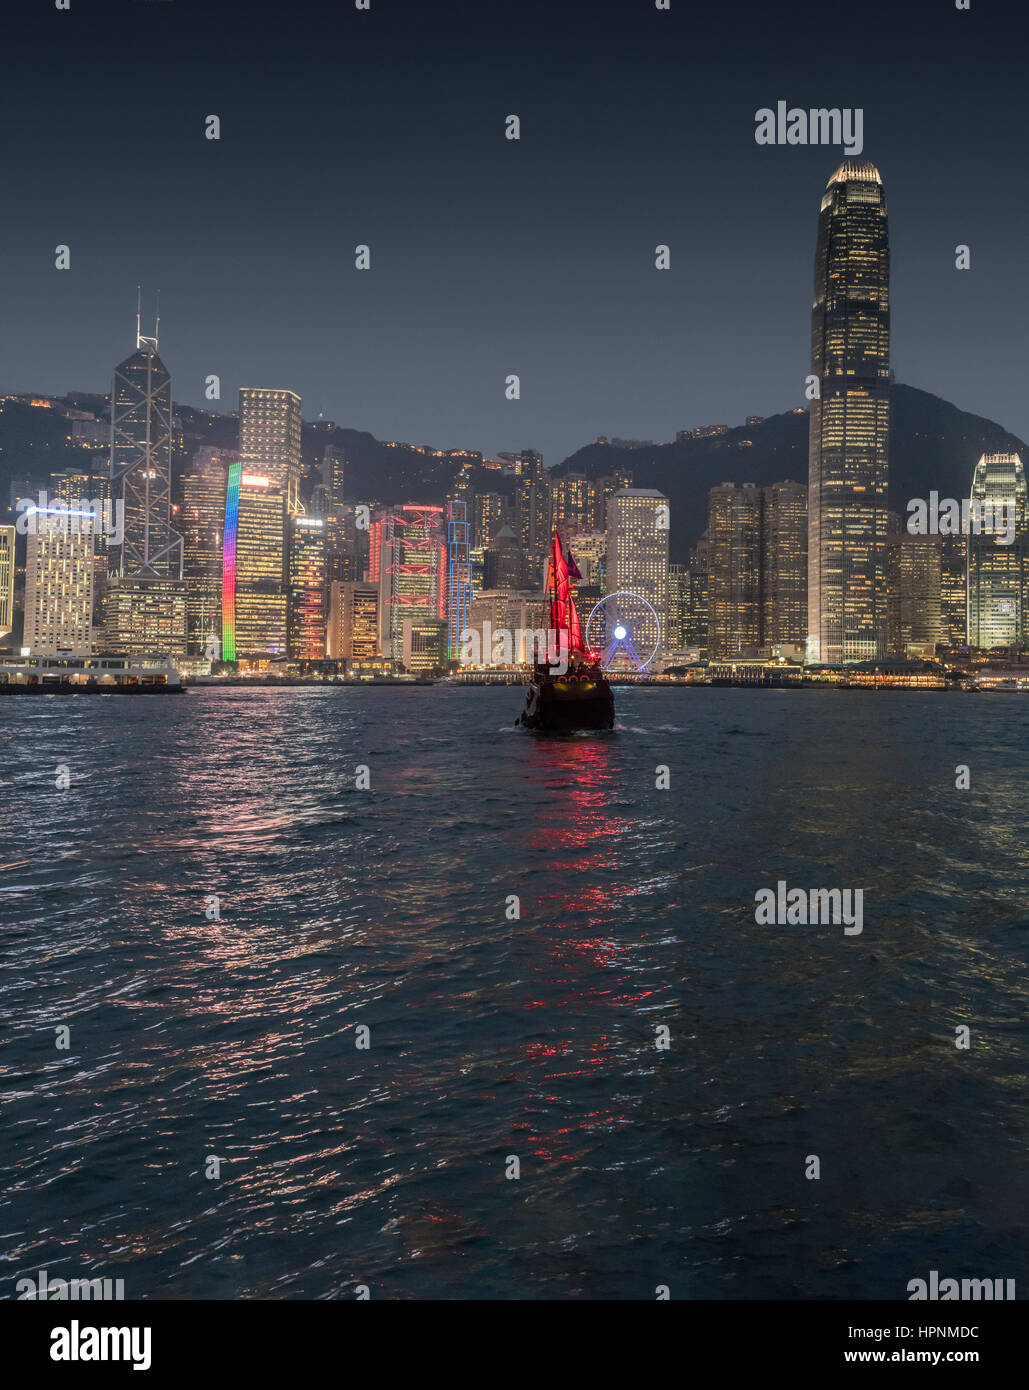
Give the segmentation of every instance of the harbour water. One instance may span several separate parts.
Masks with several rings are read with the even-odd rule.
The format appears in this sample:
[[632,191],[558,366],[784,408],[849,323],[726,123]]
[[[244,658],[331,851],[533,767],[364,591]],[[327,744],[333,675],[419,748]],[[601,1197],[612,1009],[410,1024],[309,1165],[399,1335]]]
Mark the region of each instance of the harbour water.
[[[547,739],[514,729],[521,689],[197,689],[180,698],[7,701],[0,730],[0,922],[3,944],[1,1298],[33,1275],[124,1278],[126,1298],[350,1298],[364,1284],[375,1298],[644,1298],[666,1284],[673,1298],[905,1298],[909,1280],[942,1275],[1011,1278],[1028,1291],[1025,1120],[1029,1068],[1026,799],[1029,702],[1014,697],[888,692],[618,689],[615,733]],[[778,885],[864,890],[863,929],[756,924],[755,893]]]

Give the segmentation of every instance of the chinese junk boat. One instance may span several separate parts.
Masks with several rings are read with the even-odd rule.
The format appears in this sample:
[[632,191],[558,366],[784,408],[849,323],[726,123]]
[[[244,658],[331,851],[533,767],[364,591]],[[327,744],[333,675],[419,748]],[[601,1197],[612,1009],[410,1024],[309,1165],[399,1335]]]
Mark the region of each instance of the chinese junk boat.
[[[598,654],[589,650],[584,642],[571,587],[569,570],[558,534],[555,527],[548,566],[547,591],[549,597],[551,638],[557,644],[556,659],[551,665],[537,657],[532,680],[528,686],[525,707],[518,722],[526,728],[543,732],[565,732],[612,729],[614,722],[614,701],[611,689],[600,667]],[[560,657],[567,653],[567,670],[561,675],[555,668],[564,664]]]

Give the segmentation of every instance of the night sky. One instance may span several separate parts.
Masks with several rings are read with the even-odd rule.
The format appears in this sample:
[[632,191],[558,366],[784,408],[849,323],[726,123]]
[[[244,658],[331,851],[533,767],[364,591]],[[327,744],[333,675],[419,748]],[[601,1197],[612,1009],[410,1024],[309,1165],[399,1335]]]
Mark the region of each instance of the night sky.
[[[221,410],[234,410],[240,384],[289,387],[303,395],[304,412],[389,439],[495,451],[536,446],[551,465],[599,434],[666,440],[677,430],[801,405],[808,364],[814,240],[820,196],[841,149],[756,146],[754,111],[767,105],[863,107],[865,151],[885,179],[893,253],[893,365],[898,377],[1029,436],[1025,363],[1027,212],[1024,99],[1028,18],[1022,5],[977,0],[963,13],[949,0],[869,0],[865,4],[672,1],[668,13],[643,0],[373,0],[369,14],[351,5],[71,0],[70,12],[20,0],[5,7],[2,391],[108,391],[112,367],[134,348],[136,282],[161,293],[161,349],[178,401],[204,406],[204,377],[221,375]],[[354,270],[355,244],[371,245],[372,271]],[[656,244],[671,245],[671,271],[654,270]],[[71,246],[71,271],[53,269],[56,244]],[[507,374],[521,375],[522,400],[504,400]],[[957,243],[971,246],[971,271],[953,268]],[[521,117],[521,141],[503,138],[508,113]],[[221,117],[221,141],[204,139],[204,118]]]

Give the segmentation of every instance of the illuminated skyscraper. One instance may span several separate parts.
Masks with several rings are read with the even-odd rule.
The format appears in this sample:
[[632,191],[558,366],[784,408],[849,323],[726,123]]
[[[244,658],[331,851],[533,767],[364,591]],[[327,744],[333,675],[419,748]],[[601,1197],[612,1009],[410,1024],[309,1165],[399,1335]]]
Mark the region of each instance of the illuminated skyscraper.
[[941,618],[940,641],[949,646],[957,647],[967,644],[967,545],[965,537],[960,535],[940,536],[941,588],[940,600]]
[[581,474],[570,474],[562,477],[551,479],[551,525],[557,528],[563,540],[593,530],[596,513],[596,489],[594,484]]
[[280,490],[285,498],[287,514],[293,514],[300,510],[299,493],[302,472],[301,433],[301,398],[289,389],[241,388],[239,394],[240,458],[246,474],[268,477]]
[[917,658],[933,657],[937,643],[942,640],[941,615],[941,536],[917,535],[903,532],[888,536],[886,541],[887,625],[886,649],[889,655]]
[[195,453],[191,470],[181,480],[183,501],[180,522],[184,543],[184,578],[186,583],[187,649],[191,654],[204,654],[212,637],[221,633],[221,599],[223,575],[222,550],[225,515],[227,469],[236,456],[204,446]]
[[36,511],[29,516],[30,526],[26,540],[26,577],[23,644],[33,656],[55,656],[63,652],[77,657],[93,653],[94,517],[88,513],[58,516]]
[[713,658],[733,658],[761,645],[761,605],[762,488],[724,483],[710,490],[708,520],[708,653]]
[[474,494],[473,508],[475,521],[473,541],[476,548],[485,549],[494,539],[503,523],[504,503],[502,496],[494,491]]
[[378,618],[379,592],[378,584],[362,581],[332,581],[329,587],[329,607],[326,656],[332,659],[351,661],[371,660],[379,655],[379,622]]
[[174,660],[186,657],[186,586],[182,581],[157,577],[112,575],[108,578],[105,596],[102,651],[131,656],[169,656]]
[[170,375],[158,355],[158,338],[141,335],[137,313],[137,350],[115,369],[111,403],[110,477],[112,498],[124,502],[124,543],[109,546],[109,571],[123,576],[156,577],[176,581],[183,579],[183,541],[171,524],[172,396]]
[[968,645],[980,648],[1024,645],[1027,636],[1026,601],[1028,523],[1027,513],[1027,486],[1022,462],[1018,454],[999,453],[982,456],[976,466],[971,491],[971,513],[967,546]]
[[387,510],[382,519],[380,546],[380,648],[384,656],[398,663],[403,659],[403,622],[405,618],[445,618],[447,570],[443,507],[407,505]]
[[446,608],[447,629],[446,656],[452,660],[458,659],[462,635],[467,625],[468,606],[472,597],[470,548],[466,501],[454,499],[446,502],[447,554],[447,585]]
[[655,489],[626,489],[615,493],[608,502],[607,523],[607,593],[628,592],[646,599],[657,614],[657,630],[652,630],[653,620],[649,618],[635,630],[634,639],[637,649],[643,650],[664,641],[667,616],[668,593],[667,588],[669,529],[668,499]]
[[291,658],[311,661],[324,659],[326,652],[326,545],[325,522],[321,517],[295,516],[290,519],[290,532],[288,566],[288,653]]
[[672,563],[668,568],[668,616],[666,638],[666,647],[677,649],[685,645],[685,634],[688,610],[689,594],[689,567]]
[[10,525],[0,525],[0,641],[12,631],[14,621],[14,593],[16,528]]
[[764,645],[804,644],[807,636],[807,596],[808,490],[805,484],[782,481],[763,488],[762,583],[762,623],[761,640]]
[[884,563],[889,431],[890,268],[887,211],[880,174],[872,164],[847,161],[831,176],[821,202],[815,263],[811,374],[818,381],[819,396],[811,400],[809,448],[808,660],[830,664],[868,660],[882,654],[885,640]]
[[519,456],[521,470],[517,493],[517,537],[525,559],[528,587],[542,589],[544,581],[544,562],[549,550],[551,539],[550,512],[550,483],[541,454],[531,450],[524,450]]
[[287,594],[285,580],[285,497],[270,477],[245,473],[241,462],[229,466],[223,551],[222,625],[222,656],[224,660],[257,660],[286,654],[287,622]]

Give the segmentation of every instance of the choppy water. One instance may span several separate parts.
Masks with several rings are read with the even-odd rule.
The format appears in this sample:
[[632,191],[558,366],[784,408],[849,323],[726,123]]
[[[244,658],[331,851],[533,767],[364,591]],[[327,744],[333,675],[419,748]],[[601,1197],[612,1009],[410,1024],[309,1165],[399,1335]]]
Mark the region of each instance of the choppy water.
[[[514,730],[518,689],[195,691],[180,699],[21,698],[0,705],[2,842],[0,871],[3,1175],[0,1205],[0,1297],[25,1273],[124,1278],[127,1297],[346,1297],[366,1283],[375,1297],[652,1297],[662,1283],[677,1297],[906,1297],[907,1280],[928,1275],[1015,1278],[1026,1295],[1027,890],[1026,797],[1029,700],[1013,696],[801,691],[619,690],[616,734],[548,740]],[[864,931],[755,925],[754,892],[782,878],[792,887],[864,887]],[[957,1025],[971,1027],[971,1050],[954,1048]],[[970,765],[971,789],[954,789],[959,763]],[[220,1178],[204,1177],[208,1154],[222,1158]],[[71,1025],[70,1050],[55,1049],[60,1024]],[[357,765],[370,768],[371,790],[355,788]],[[358,1024],[372,1030],[369,1050],[354,1047]],[[670,768],[670,790],[654,787],[658,764]],[[803,1175],[810,1154],[822,1161],[818,1182]],[[220,920],[204,916],[209,894],[220,897]],[[510,894],[521,898],[521,920],[505,917]],[[670,1050],[654,1046],[658,1026],[670,1028]],[[58,764],[68,764],[70,787],[55,788]],[[509,1154],[520,1159],[520,1179],[505,1178]]]

